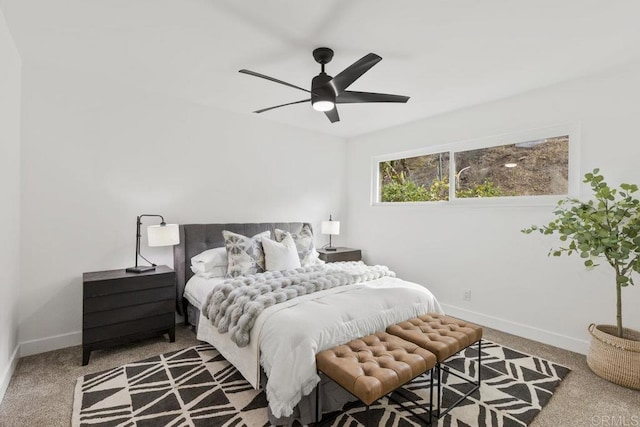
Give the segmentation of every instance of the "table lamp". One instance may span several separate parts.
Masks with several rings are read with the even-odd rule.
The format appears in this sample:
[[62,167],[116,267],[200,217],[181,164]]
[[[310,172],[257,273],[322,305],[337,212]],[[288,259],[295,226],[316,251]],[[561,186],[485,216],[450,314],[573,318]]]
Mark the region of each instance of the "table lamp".
[[[141,224],[141,218],[146,217],[157,217],[161,219],[161,224],[147,227],[148,241],[148,246],[153,247],[175,245],[179,243],[179,229],[177,224],[166,224],[162,216],[153,214],[142,214],[137,216],[136,227],[136,244],[135,267],[126,268],[126,272],[135,273],[141,273],[155,270],[156,264],[149,261],[140,253]],[[149,266],[139,266],[138,261],[139,257],[152,265]]]
[[340,235],[340,222],[332,220],[331,214],[328,221],[322,221],[321,226],[321,234],[329,234],[329,245],[323,249],[327,251],[335,251],[338,249],[334,247],[333,248],[331,240],[332,235]]

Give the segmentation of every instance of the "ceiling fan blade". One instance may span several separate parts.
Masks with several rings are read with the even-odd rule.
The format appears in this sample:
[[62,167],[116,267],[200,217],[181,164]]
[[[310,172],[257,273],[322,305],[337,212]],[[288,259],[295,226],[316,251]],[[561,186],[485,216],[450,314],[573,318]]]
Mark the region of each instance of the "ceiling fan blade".
[[373,53],[369,53],[345,69],[333,78],[330,82],[336,93],[339,94],[352,84],[356,80],[382,59],[381,57]]
[[297,101],[283,104],[258,110],[254,111],[254,113],[261,113],[278,108],[291,105],[298,104],[306,102],[310,102],[310,99],[305,99],[303,100]]
[[382,102],[405,103],[411,98],[407,96],[389,94],[365,92],[345,91],[336,96],[336,104],[355,103],[363,103]]
[[325,111],[325,114],[332,124],[333,123],[340,121],[339,115],[337,109],[337,107],[335,107],[331,110],[327,111]]
[[274,82],[287,86],[298,89],[304,91],[308,93],[312,92],[308,90],[303,88],[283,81],[269,76],[248,70],[244,69],[242,69],[238,71],[241,73],[250,75],[268,80]]

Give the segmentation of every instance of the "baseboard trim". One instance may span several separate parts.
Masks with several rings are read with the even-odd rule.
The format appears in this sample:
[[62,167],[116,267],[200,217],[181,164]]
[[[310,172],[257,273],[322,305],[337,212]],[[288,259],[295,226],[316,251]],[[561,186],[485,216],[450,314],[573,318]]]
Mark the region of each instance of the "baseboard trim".
[[500,318],[483,314],[447,304],[440,304],[447,314],[457,317],[495,329],[547,344],[567,350],[583,354],[587,354],[589,346],[588,340],[583,340],[530,326]]
[[[74,346],[81,345],[82,343],[82,330],[33,340],[19,342],[20,353],[20,357],[23,357],[46,352]],[[184,323],[184,318],[176,313],[176,324]]]
[[2,374],[0,378],[0,402],[2,402],[9,384],[14,373],[19,359],[18,355],[20,351],[20,345],[18,344],[15,349],[9,361],[8,365]]
[[20,357],[23,357],[46,352],[60,349],[73,346],[80,345],[82,342],[82,332],[80,331],[73,332],[29,341],[20,342]]
[[[447,304],[440,303],[444,310],[448,314],[495,329],[582,354],[587,354],[590,342],[572,337],[541,329],[504,319],[484,314]],[[82,331],[68,333],[39,339],[20,342],[16,349],[12,358],[11,372],[10,379],[17,362],[16,354],[22,357],[82,344]],[[5,377],[1,377],[0,387],[4,386]],[[5,390],[0,388],[0,396]]]

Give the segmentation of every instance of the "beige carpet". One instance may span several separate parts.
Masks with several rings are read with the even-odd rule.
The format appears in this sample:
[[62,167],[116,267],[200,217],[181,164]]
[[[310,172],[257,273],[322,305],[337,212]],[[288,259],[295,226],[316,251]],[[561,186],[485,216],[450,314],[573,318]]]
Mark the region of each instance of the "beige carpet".
[[[168,343],[166,339],[151,339],[109,350],[93,352],[88,366],[81,367],[81,347],[74,347],[28,357],[21,359],[0,408],[0,426],[70,426],[74,386],[78,377],[163,353],[197,344],[193,331],[178,325],[176,332],[176,343]],[[549,403],[530,426],[583,426],[640,425],[640,392],[623,388],[609,383],[592,374],[586,364],[584,356],[493,330],[487,329],[484,334],[486,338],[524,352],[542,357],[568,367],[573,370],[562,382]]]

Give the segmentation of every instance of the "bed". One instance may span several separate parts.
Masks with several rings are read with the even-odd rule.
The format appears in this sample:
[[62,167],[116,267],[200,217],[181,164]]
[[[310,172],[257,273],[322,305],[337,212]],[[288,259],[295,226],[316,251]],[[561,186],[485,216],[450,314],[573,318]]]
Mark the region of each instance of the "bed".
[[[277,425],[288,424],[295,418],[304,424],[313,421],[313,393],[320,379],[315,371],[315,353],[385,328],[389,325],[429,312],[443,312],[435,297],[423,286],[396,278],[391,275],[303,295],[268,307],[258,315],[250,332],[248,345],[241,347],[232,342],[229,333],[221,333],[200,311],[210,290],[224,282],[223,278],[207,279],[194,275],[190,268],[190,258],[206,250],[224,246],[223,229],[250,237],[268,229],[273,237],[275,228],[297,234],[307,223],[287,223],[213,224],[180,225],[180,244],[174,247],[174,266],[177,275],[178,295],[178,310],[196,329],[198,339],[210,343],[233,365],[254,388],[264,387],[269,402],[270,422]],[[323,412],[339,409],[346,401],[354,399],[334,388],[325,386],[323,381],[321,403]],[[346,267],[339,263],[321,267],[328,270],[345,268],[362,269],[368,268],[360,262]]]

